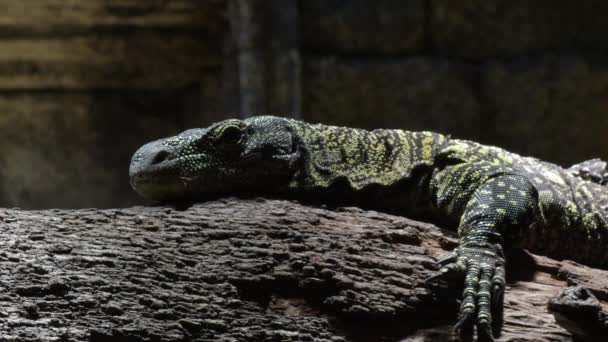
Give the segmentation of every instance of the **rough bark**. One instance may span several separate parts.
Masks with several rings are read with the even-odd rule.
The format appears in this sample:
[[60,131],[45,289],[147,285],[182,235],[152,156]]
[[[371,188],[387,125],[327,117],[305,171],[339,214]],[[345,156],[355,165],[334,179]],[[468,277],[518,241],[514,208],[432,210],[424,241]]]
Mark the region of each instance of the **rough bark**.
[[[457,309],[455,298],[459,289],[427,289],[423,280],[436,270],[435,258],[456,245],[454,234],[431,225],[396,216],[353,208],[326,208],[276,200],[254,199],[225,199],[195,205],[189,208],[148,207],[102,210],[97,209],[30,211],[0,209],[1,240],[0,265],[0,340],[179,341],[448,341]],[[499,341],[576,341],[575,334],[586,340],[606,333],[606,309],[608,297],[608,272],[571,263],[518,252],[510,257],[510,279],[505,300],[504,323]]]

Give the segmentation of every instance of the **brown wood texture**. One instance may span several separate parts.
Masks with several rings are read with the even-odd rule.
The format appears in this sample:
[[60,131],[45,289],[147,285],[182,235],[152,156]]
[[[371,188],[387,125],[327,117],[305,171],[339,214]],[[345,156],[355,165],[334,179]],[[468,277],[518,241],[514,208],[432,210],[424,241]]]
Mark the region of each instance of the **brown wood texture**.
[[[185,341],[444,341],[452,338],[450,328],[455,319],[457,289],[428,289],[423,280],[436,270],[435,258],[456,245],[454,234],[431,225],[396,216],[353,208],[326,208],[279,200],[229,198],[176,209],[169,207],[139,207],[103,210],[96,209],[29,211],[0,209],[0,339],[15,341]],[[607,272],[524,253],[511,256],[502,332],[498,341],[575,341],[574,335],[561,325],[565,321],[570,330],[585,334],[578,340],[589,340],[606,332],[605,311],[608,297]],[[587,289],[559,295],[563,287],[581,285]],[[558,315],[548,309],[548,302],[553,298]]]

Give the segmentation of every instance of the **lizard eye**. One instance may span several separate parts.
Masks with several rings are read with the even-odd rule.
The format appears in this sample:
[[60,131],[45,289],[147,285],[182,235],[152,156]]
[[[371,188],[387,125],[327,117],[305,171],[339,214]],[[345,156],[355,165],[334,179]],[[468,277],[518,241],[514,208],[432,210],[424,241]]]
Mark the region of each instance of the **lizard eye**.
[[225,127],[220,131],[218,136],[218,140],[226,144],[231,144],[229,145],[235,144],[239,142],[243,134],[243,132],[242,128],[234,125],[230,125]]

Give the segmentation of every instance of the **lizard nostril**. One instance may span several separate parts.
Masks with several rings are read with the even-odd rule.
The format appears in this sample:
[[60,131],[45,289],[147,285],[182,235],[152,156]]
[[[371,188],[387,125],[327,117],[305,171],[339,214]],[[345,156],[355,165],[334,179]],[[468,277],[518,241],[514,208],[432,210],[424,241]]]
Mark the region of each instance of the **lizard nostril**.
[[166,151],[159,151],[154,157],[151,163],[151,165],[155,165],[163,162],[170,159],[170,153]]

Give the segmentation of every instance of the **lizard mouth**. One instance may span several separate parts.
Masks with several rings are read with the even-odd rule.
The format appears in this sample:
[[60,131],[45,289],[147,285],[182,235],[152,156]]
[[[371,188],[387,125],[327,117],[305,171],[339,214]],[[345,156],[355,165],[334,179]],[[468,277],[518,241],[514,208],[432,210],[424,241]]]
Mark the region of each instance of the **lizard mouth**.
[[179,176],[179,160],[176,158],[166,158],[161,162],[143,164],[136,162],[132,162],[129,172],[131,187],[140,195],[145,198],[152,200],[163,200],[179,194],[183,192],[185,187]]
[[169,160],[165,160],[161,163],[150,164],[146,164],[134,162],[131,163],[129,173],[131,185],[136,189],[139,185],[145,184],[166,182],[172,178],[177,178],[179,174],[179,170],[178,159],[174,158]]
[[132,187],[138,194],[147,199],[160,201],[172,198],[183,194],[187,187],[183,181],[177,176],[141,174],[132,176],[130,180],[130,183]]

